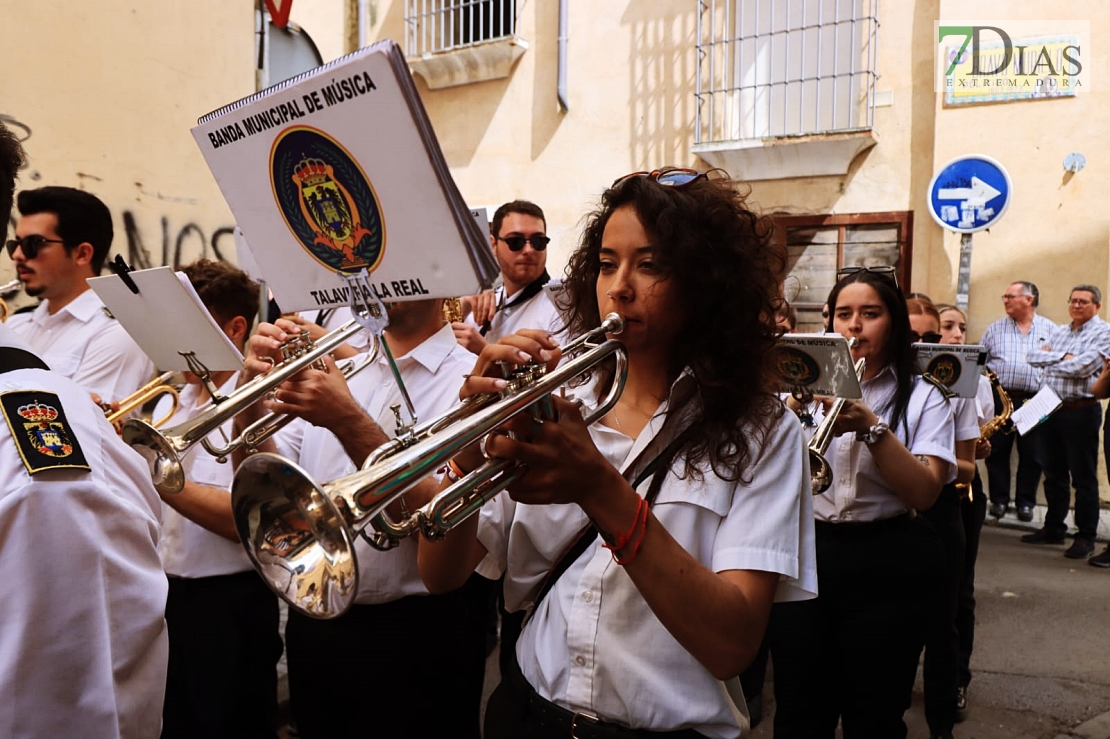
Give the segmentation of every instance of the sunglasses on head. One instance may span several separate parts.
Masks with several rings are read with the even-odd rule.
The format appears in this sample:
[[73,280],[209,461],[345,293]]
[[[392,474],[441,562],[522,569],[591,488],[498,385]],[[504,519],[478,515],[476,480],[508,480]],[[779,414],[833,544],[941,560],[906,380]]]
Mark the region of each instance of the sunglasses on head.
[[23,254],[26,259],[34,259],[37,255],[39,251],[45,244],[52,243],[57,243],[64,244],[65,242],[60,239],[50,239],[37,234],[31,234],[21,238],[6,240],[6,249],[9,256],[13,256],[16,248],[21,248]]
[[911,343],[917,343],[936,344],[940,343],[942,338],[941,334],[934,332],[928,332],[921,334],[911,330],[909,334]]
[[518,252],[522,250],[527,242],[531,244],[534,251],[541,252],[545,250],[551,239],[547,236],[542,234],[533,234],[530,236],[523,236],[495,237],[496,239],[505,242],[511,252]]
[[862,272],[868,272],[888,278],[893,283],[896,288],[899,288],[896,267],[887,265],[865,267],[863,266],[848,266],[838,269],[836,275],[836,283],[845,277]]
[[666,187],[683,187],[701,179],[708,179],[708,174],[694,169],[680,168],[666,168],[649,171],[640,171],[631,173],[616,179],[613,183],[613,187],[633,177],[646,177],[659,184]]

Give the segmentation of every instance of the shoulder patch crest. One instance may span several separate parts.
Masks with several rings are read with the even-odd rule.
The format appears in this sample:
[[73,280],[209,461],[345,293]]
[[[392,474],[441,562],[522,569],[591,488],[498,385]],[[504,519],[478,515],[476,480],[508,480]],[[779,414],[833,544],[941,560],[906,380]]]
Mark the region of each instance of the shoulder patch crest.
[[13,391],[0,394],[0,407],[27,471],[32,474],[51,469],[90,469],[76,438],[72,432],[59,398],[54,392],[33,391]]

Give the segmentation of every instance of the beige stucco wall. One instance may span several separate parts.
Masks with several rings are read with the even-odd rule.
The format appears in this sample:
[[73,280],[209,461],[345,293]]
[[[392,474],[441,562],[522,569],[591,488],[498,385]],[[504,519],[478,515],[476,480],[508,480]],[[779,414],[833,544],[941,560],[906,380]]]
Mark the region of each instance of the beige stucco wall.
[[[1105,202],[1110,189],[1110,139],[1105,132],[1110,119],[1110,60],[1104,42],[1110,38],[1110,4],[1093,0],[1046,4],[1032,0],[1011,1],[1001,15],[997,3],[942,0],[941,18],[1090,20],[1091,50],[1083,59],[1091,64],[1091,91],[1074,97],[946,108],[937,100],[935,166],[939,167],[955,156],[975,152],[995,157],[1007,168],[1015,185],[1011,208],[992,230],[975,234],[970,299],[972,336],[978,336],[989,322],[1002,314],[1000,297],[1011,280],[1026,279],[1037,283],[1042,297],[1041,312],[1058,323],[1068,320],[1066,302],[1071,285],[1090,282],[1106,290],[1109,286],[1107,241],[1110,234],[1110,209]],[[959,235],[944,235],[937,227],[929,240],[933,255],[928,286],[942,296],[954,294],[959,252]],[[1084,153],[1088,165],[1076,175],[1066,173],[1061,162],[1072,150]]]
[[[189,132],[200,115],[254,91],[253,50],[254,4],[216,0],[176,3],[100,0],[94,3],[74,3],[61,0],[38,0],[4,5],[4,41],[0,49],[0,113],[18,122],[31,163],[18,184],[22,189],[59,184],[85,189],[101,197],[113,212],[116,231],[113,253],[122,253],[137,267],[176,261],[185,262],[203,255],[213,256],[213,245],[226,258],[235,259],[229,227],[233,224],[228,209]],[[0,280],[13,273],[7,257],[0,261]]]

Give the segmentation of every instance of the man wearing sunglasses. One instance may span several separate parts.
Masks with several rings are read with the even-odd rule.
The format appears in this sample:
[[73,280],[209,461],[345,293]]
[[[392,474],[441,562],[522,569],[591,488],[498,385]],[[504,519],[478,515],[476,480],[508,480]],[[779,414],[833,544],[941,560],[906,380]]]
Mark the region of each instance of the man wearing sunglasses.
[[122,399],[149,380],[154,365],[125,330],[112,316],[85,281],[100,274],[113,238],[112,217],[106,205],[96,196],[73,188],[52,186],[20,192],[17,202],[20,218],[16,227],[16,238],[6,241],[6,250],[28,295],[43,299],[35,311],[14,316],[7,323],[50,367],[108,403]]
[[501,269],[502,283],[494,292],[475,296],[468,301],[472,308],[471,320],[452,324],[458,343],[477,355],[485,345],[522,328],[542,329],[558,335],[563,329],[563,323],[549,293],[551,279],[546,270],[547,247],[551,239],[546,234],[546,221],[542,209],[530,201],[516,200],[498,207],[491,223],[491,246]]
[[[145,462],[118,438],[85,390],[51,370],[4,323],[0,326],[0,494],[0,561],[19,564],[6,572],[6,592],[0,611],[0,693],[4,698],[2,733],[7,736],[118,738],[158,736],[166,674],[166,633],[164,617],[167,583],[158,554],[160,505]],[[24,158],[16,140],[0,122],[0,223],[8,224],[15,175]]]

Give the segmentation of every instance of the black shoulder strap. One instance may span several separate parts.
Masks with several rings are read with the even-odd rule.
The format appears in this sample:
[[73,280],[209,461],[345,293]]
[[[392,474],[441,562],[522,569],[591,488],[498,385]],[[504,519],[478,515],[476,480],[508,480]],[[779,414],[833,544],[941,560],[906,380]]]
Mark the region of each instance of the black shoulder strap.
[[[668,416],[661,431],[625,471],[626,478],[635,475],[631,482],[634,490],[644,480],[651,476],[651,483],[645,497],[649,506],[653,505],[674,459],[690,437],[694,434],[695,427],[687,403],[696,389],[696,384],[691,377],[680,382],[672,394],[675,413]],[[590,546],[599,533],[597,528],[591,521],[579,534],[548,574],[532,606],[532,614],[555,584],[569,568]],[[661,442],[670,436],[671,440],[660,452],[652,454],[659,445],[656,441]]]
[[[543,287],[552,279],[546,270],[535,280],[517,293],[512,299],[502,305],[498,305],[498,311],[523,303],[530,299],[542,291]],[[492,325],[488,320],[480,327],[479,332],[484,337]],[[504,301],[504,287],[502,294]]]
[[22,369],[39,369],[48,370],[49,368],[37,355],[14,347],[0,347],[0,374]]

